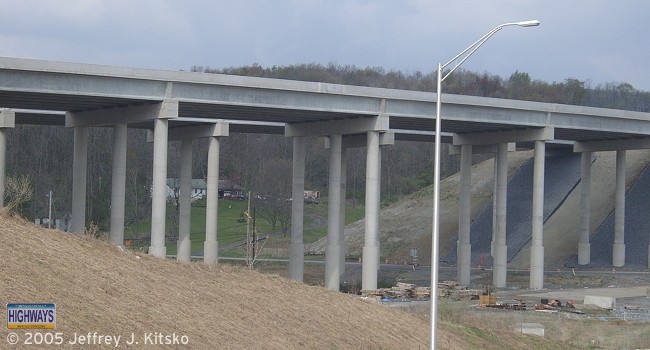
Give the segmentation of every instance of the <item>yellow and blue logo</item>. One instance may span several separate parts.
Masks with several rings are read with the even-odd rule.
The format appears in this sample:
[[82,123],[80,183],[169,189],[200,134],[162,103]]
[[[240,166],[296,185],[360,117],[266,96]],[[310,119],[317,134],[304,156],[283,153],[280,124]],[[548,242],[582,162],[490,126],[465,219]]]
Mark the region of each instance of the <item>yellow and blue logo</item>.
[[46,303],[38,304],[34,303],[24,304],[7,304],[7,329],[55,329],[56,325],[56,305]]

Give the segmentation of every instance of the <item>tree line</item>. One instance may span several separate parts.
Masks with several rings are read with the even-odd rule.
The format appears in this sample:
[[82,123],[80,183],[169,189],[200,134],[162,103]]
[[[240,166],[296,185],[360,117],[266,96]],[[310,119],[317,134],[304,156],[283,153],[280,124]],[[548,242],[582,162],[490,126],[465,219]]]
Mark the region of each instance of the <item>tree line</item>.
[[[27,175],[31,177],[34,195],[22,208],[23,215],[31,220],[37,217],[47,217],[49,201],[48,192],[52,190],[53,209],[57,217],[62,217],[71,211],[73,129],[57,126],[21,126],[7,132],[7,176]],[[608,83],[592,86],[590,82],[569,78],[561,82],[546,82],[532,79],[528,73],[516,71],[508,78],[490,74],[459,70],[445,80],[443,88],[446,93],[620,109],[650,112],[650,92],[638,90],[626,83]],[[255,194],[276,198],[282,202],[291,197],[291,174],[292,140],[280,135],[233,134],[221,139],[220,178],[229,179]],[[265,67],[255,64],[248,66],[216,69],[202,66],[193,66],[190,71],[198,72],[262,77],[434,92],[436,84],[435,73],[387,71],[380,67],[361,68],[347,65],[310,63],[297,65]],[[392,201],[432,183],[433,143],[396,141],[395,145],[382,148],[382,162],[381,195],[383,201]],[[90,128],[88,156],[87,219],[107,231],[110,220],[111,165],[112,155],[112,128]],[[152,145],[146,142],[146,131],[138,129],[129,129],[127,151],[126,227],[150,218],[151,199],[150,194],[151,183]],[[328,154],[320,138],[312,138],[307,141],[305,188],[327,194]],[[347,180],[347,196],[352,205],[363,202],[365,195],[365,149],[349,149],[348,153]],[[193,144],[193,178],[205,178],[207,174],[207,140],[195,140]],[[180,143],[170,142],[168,167],[168,177],[179,177]],[[272,214],[273,208],[264,208],[268,203],[259,202],[258,214],[278,224],[280,229],[286,232],[290,220],[286,216]],[[458,157],[448,157],[447,148],[443,147],[441,175],[446,176],[458,171]]]

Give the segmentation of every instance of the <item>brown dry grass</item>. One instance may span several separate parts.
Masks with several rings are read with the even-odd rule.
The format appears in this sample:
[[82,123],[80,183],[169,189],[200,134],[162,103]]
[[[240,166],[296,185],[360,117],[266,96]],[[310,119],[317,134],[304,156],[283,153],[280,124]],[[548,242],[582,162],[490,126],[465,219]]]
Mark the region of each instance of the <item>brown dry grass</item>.
[[[1,265],[0,304],[12,303],[51,302],[57,305],[57,332],[63,332],[67,341],[74,333],[83,334],[90,332],[121,335],[123,340],[133,332],[138,336],[148,331],[189,336],[189,346],[172,348],[217,349],[428,349],[428,324],[425,318],[385,308],[350,295],[327,291],[322,288],[294,282],[275,275],[268,275],[222,264],[217,267],[206,266],[200,263],[181,264],[174,261],[165,261],[132,252],[125,252],[107,242],[86,236],[78,236],[40,228],[23,221],[0,216],[0,254],[5,262]],[[525,349],[541,344],[550,349],[564,347],[543,340],[506,333],[483,332],[474,328],[442,323],[439,349],[499,349],[504,347]],[[0,348],[8,347],[4,333],[0,341]]]

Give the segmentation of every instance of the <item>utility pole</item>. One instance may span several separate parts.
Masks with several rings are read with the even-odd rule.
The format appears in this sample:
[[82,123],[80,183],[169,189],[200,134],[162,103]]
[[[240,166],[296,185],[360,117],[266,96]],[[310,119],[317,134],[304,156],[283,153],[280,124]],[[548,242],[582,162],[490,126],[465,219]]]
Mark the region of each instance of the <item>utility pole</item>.
[[250,218],[251,220],[250,211],[250,190],[248,193],[248,205],[247,210],[245,213],[246,221],[247,225],[246,232],[247,233],[246,238],[246,249],[247,253],[246,256],[246,262],[249,267],[253,266],[252,265],[251,252],[251,245],[250,224]]
[[257,239],[256,220],[256,207],[253,207],[253,213],[252,217],[253,225],[252,234],[253,232],[252,241],[252,257],[251,261],[254,263],[255,262],[256,254],[256,243]]
[[50,189],[49,193],[48,198],[49,196],[49,206],[48,223],[48,228],[51,228],[52,214],[52,192]]

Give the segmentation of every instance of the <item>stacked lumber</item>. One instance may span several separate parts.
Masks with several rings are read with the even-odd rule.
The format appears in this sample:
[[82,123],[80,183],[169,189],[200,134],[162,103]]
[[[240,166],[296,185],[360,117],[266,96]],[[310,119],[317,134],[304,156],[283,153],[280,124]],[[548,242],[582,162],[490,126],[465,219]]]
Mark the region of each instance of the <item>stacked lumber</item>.
[[[379,300],[393,300],[397,299],[406,301],[411,300],[426,300],[431,298],[431,287],[417,287],[415,284],[398,282],[395,287],[387,288],[383,288],[375,290],[362,290],[363,296]],[[464,286],[460,286],[456,281],[443,281],[438,284],[437,294],[439,298],[474,299],[477,299],[481,292],[480,290],[468,289]]]
[[469,289],[465,286],[459,285],[457,281],[444,281],[438,283],[438,297],[444,297],[458,299],[478,299],[478,297],[482,292],[481,290],[473,289]]

